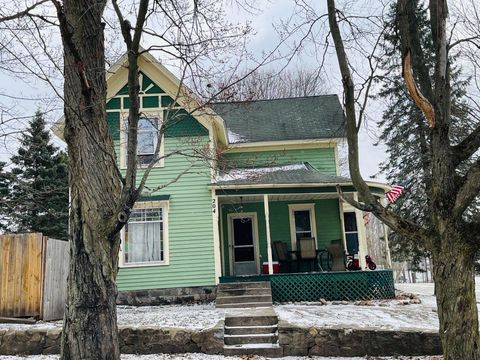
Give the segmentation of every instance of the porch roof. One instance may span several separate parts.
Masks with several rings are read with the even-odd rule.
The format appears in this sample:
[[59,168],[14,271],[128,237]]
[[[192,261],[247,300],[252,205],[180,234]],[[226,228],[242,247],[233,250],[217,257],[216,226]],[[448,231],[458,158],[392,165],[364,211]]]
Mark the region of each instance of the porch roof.
[[219,174],[212,184],[218,186],[241,185],[272,185],[313,184],[352,184],[349,178],[327,174],[320,171],[307,162],[284,165],[264,167],[239,168],[229,169]]

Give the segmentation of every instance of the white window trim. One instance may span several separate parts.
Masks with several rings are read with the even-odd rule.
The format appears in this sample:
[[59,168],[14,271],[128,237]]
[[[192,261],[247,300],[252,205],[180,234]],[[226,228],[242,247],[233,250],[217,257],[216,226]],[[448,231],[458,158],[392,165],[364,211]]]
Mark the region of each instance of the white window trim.
[[126,268],[144,267],[161,266],[166,266],[170,265],[169,260],[169,205],[169,201],[146,201],[142,202],[135,203],[134,209],[147,208],[162,208],[163,234],[163,252],[164,260],[162,261],[139,263],[125,263],[123,255],[124,253],[124,243],[125,231],[126,230],[122,229],[121,234],[121,244],[119,254],[119,267]]
[[[120,112],[120,125],[121,129],[120,134],[120,168],[125,170],[127,166],[126,161],[127,148],[126,139],[127,128],[126,127],[126,121],[128,117],[128,112]],[[162,134],[159,155],[162,158],[153,166],[156,168],[160,168],[164,167],[164,158],[163,158],[165,154],[164,149],[165,147],[164,134]],[[159,128],[163,120],[163,112],[156,113],[146,113],[144,117],[149,117],[158,118],[159,123],[158,124]],[[148,164],[142,165],[138,164],[138,168],[144,168],[148,166]]]
[[307,210],[310,212],[310,221],[312,233],[312,237],[314,237],[318,245],[317,231],[316,226],[315,207],[315,203],[308,203],[306,204],[288,204],[289,210],[290,233],[291,239],[291,245],[293,251],[297,250],[296,234],[295,227],[294,211],[298,211]]

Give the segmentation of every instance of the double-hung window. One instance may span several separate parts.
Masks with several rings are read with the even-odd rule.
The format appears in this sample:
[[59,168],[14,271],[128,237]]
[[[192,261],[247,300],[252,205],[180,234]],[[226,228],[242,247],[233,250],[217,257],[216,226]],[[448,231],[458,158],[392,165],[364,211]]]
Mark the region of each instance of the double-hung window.
[[168,264],[168,246],[166,228],[166,207],[158,206],[151,207],[141,207],[133,209],[128,222],[125,227],[122,247],[123,265],[137,265],[164,264]]
[[[137,161],[139,166],[146,166],[154,159],[155,151],[157,147],[161,122],[162,121],[160,116],[143,116],[139,118],[137,129]],[[125,144],[123,148],[123,167],[125,167],[127,162],[128,127],[128,121],[124,121],[123,143]],[[158,156],[161,157],[164,155],[164,150],[163,137],[162,137]],[[163,166],[163,159],[160,159],[155,166]]]
[[153,160],[158,141],[159,119],[155,117],[150,118],[144,117],[140,117],[138,123],[137,137],[138,141],[137,150],[137,157],[139,165],[147,165]]
[[292,249],[298,249],[297,245],[300,239],[305,238],[316,238],[315,214],[314,207],[314,203],[310,204],[290,204],[289,207],[290,219],[291,237]]
[[344,212],[344,229],[347,248],[347,252],[350,254],[357,254],[359,251],[358,228],[357,229],[356,212]]

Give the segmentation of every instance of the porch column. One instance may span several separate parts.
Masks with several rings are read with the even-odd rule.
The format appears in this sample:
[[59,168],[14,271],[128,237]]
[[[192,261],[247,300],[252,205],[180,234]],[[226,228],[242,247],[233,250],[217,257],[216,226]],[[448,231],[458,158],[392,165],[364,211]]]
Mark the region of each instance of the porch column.
[[[360,265],[362,270],[365,270],[366,266],[366,262],[365,257],[368,253],[368,249],[366,237],[366,231],[365,222],[363,216],[363,211],[355,208],[355,211],[357,226],[359,245],[359,259]],[[354,200],[358,202],[358,193],[354,193]]]
[[265,214],[266,230],[267,244],[267,248],[268,268],[269,274],[273,274],[273,269],[271,243],[270,227],[269,220],[269,210],[268,195],[264,193],[264,208]]
[[[392,268],[392,263],[390,250],[389,243],[389,228],[386,224],[382,223],[383,228],[384,232],[384,236],[386,249],[386,264],[391,270]],[[381,203],[385,206],[387,206],[387,202],[385,197],[383,197]]]
[[218,199],[215,189],[212,189],[212,212],[213,232],[214,254],[215,285],[219,284],[219,278],[221,275],[221,255],[219,227],[219,212]]

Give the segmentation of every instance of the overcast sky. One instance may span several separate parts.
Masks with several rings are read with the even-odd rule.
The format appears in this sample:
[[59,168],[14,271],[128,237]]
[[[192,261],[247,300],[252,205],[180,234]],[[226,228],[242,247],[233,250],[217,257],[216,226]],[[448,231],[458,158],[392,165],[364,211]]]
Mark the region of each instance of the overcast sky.
[[[52,101],[48,99],[53,97],[53,92],[45,83],[29,78],[25,80],[10,77],[0,72],[0,102],[3,106],[7,105],[13,113],[24,116],[30,116],[39,108],[48,112],[47,117],[50,122],[61,116],[61,105],[59,101]],[[230,2],[231,6],[226,9],[231,19],[241,22],[249,20],[256,33],[250,40],[248,44],[250,51],[259,55],[270,50],[280,40],[274,26],[289,18],[293,10],[293,1],[288,0],[257,1],[257,7],[262,10],[248,13]],[[378,172],[378,164],[386,158],[384,146],[374,147],[373,143],[377,142],[378,130],[375,122],[381,117],[381,104],[373,104],[377,110],[369,113],[370,117],[363,127],[360,136],[360,160],[362,172],[365,178],[370,177]],[[322,77],[325,77],[328,92],[338,94],[342,101],[342,92],[341,83],[338,76],[338,66],[332,48],[327,53]],[[300,55],[292,60],[290,67],[314,69],[319,63],[318,54],[307,44]],[[0,147],[0,159],[6,160],[15,150],[15,143],[9,142]],[[326,11],[326,1],[322,0],[313,2],[318,8],[319,13]],[[24,100],[13,99],[7,96],[14,96],[22,98],[42,98],[42,101]],[[270,68],[283,67],[281,63],[270,64]],[[19,128],[27,119],[19,121]],[[383,175],[376,179],[383,180]]]

